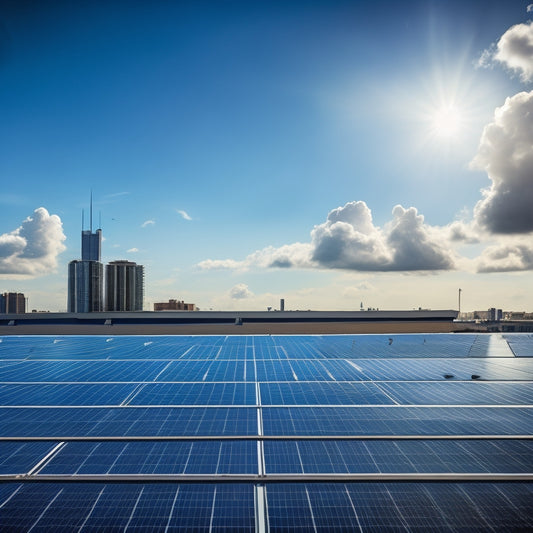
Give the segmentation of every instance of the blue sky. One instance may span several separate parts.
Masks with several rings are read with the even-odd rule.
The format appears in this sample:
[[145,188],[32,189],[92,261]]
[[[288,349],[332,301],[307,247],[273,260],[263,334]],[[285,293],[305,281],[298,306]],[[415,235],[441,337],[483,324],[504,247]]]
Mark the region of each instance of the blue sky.
[[288,309],[355,309],[360,305],[383,308],[457,308],[457,288],[463,288],[463,309],[532,309],[533,217],[528,203],[533,193],[533,162],[523,152],[533,151],[532,113],[533,34],[527,2],[501,1],[336,2],[53,2],[3,1],[0,25],[0,290],[26,292],[31,308],[65,310],[67,263],[80,256],[81,213],[93,189],[95,228],[101,214],[105,260],[130,259],[146,266],[146,309],[155,301],[177,298],[196,303],[203,309],[266,309],[284,297]]

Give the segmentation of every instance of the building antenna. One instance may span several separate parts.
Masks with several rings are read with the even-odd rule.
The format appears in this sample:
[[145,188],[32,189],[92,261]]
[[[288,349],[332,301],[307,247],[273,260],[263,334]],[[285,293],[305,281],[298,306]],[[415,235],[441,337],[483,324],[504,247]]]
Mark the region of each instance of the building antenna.
[[100,230],[102,226],[101,223],[101,211],[99,211],[99,228]]
[[91,188],[90,197],[90,230],[92,234],[93,224],[93,203],[92,194],[92,190]]
[[82,233],[84,230],[84,209],[82,209],[82,224],[81,222],[82,228]]

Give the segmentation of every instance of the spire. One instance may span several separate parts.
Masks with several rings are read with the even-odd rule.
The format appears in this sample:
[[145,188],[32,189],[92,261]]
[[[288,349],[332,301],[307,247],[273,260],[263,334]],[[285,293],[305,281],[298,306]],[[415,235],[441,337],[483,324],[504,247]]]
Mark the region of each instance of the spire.
[[91,188],[90,197],[90,230],[92,234],[93,224],[93,201],[92,194],[92,190]]

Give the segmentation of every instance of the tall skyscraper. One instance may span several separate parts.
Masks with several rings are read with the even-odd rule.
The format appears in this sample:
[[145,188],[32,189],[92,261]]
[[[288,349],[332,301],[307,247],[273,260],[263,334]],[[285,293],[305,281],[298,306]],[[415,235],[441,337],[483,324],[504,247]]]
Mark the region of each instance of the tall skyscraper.
[[82,230],[82,255],[81,259],[85,261],[101,261],[101,253],[102,231],[101,229],[97,229],[94,233],[90,230]]
[[143,309],[144,284],[144,266],[125,260],[117,260],[106,265],[106,311],[139,311]]
[[101,261],[101,252],[102,232],[100,228],[93,232],[92,227],[92,194],[91,194],[90,217],[90,230],[84,230],[82,220],[81,247],[81,260],[74,260],[69,263],[68,269],[68,311],[78,313],[104,311],[104,298],[103,294],[104,278],[104,270]]

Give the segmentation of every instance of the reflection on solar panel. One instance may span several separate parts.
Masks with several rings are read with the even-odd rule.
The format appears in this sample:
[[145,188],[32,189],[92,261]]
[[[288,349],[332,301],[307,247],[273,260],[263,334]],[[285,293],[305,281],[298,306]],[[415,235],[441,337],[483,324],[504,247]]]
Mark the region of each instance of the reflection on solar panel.
[[0,343],[0,530],[4,531],[250,531],[533,531],[533,335],[523,334],[427,334],[423,335],[256,336],[2,337]]

